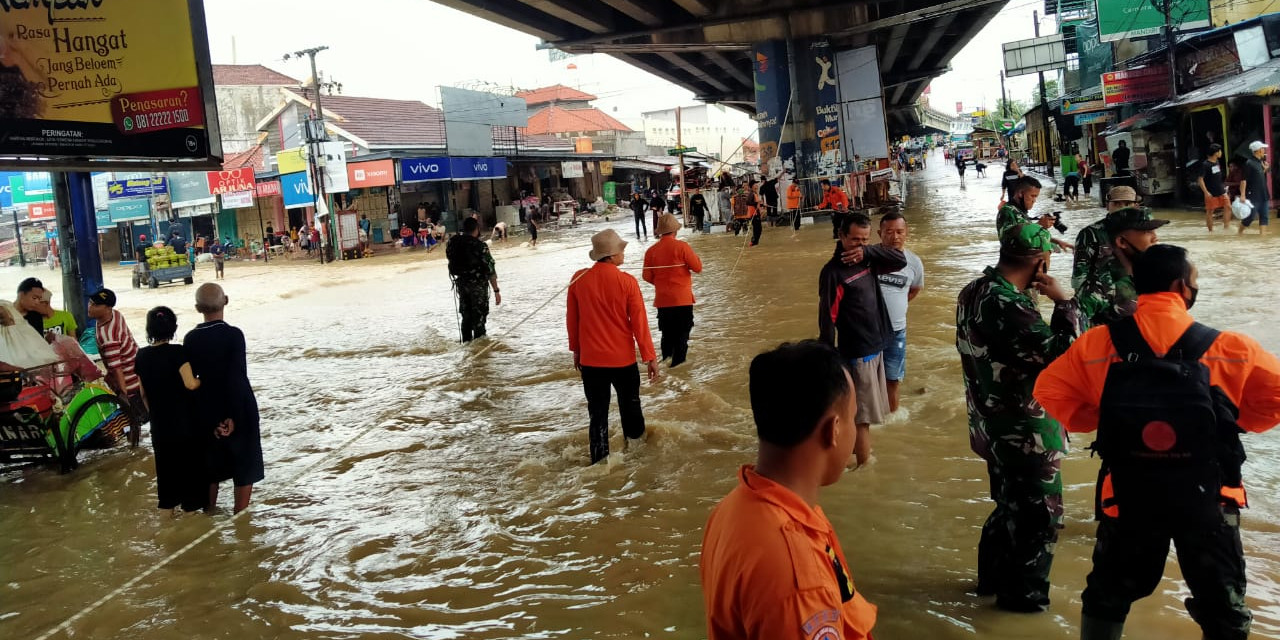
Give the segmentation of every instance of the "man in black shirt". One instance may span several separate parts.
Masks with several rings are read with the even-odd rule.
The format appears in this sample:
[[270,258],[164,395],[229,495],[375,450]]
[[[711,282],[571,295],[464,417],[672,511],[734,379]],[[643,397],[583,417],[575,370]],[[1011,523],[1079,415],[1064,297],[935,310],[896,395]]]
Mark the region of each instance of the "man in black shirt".
[[767,208],[766,214],[771,222],[775,224],[778,214],[779,194],[777,189],[778,177],[764,181],[760,189],[760,196],[762,197]]
[[704,228],[704,222],[707,209],[707,204],[705,199],[700,190],[695,190],[690,197],[689,202],[690,212],[694,221],[694,227],[693,231],[697,233],[703,232]]
[[832,257],[821,271],[819,286],[820,299],[819,316],[820,341],[836,347],[849,362],[858,400],[855,421],[857,431],[856,460],[858,465],[866,463],[871,453],[869,434],[870,424],[882,422],[889,403],[882,351],[894,335],[890,318],[877,279],[878,275],[895,273],[907,266],[903,251],[881,245],[870,245],[871,221],[865,213],[853,212],[842,220],[839,239]]
[[41,300],[44,290],[42,282],[36,278],[26,278],[19,285],[14,303],[15,308],[22,314],[24,320],[40,335],[44,335],[43,323],[44,319],[40,310],[42,306]]
[[1112,154],[1112,158],[1115,169],[1115,176],[1129,176],[1129,170],[1130,150],[1124,140],[1118,142],[1118,147]]
[[637,191],[633,193],[631,201],[631,208],[633,212],[637,240],[642,239],[647,240],[648,236],[648,229],[645,214],[648,207],[648,203],[641,193]]
[[1246,201],[1254,207],[1252,213],[1241,221],[1238,233],[1243,234],[1244,230],[1256,219],[1258,221],[1260,234],[1266,235],[1268,231],[1270,202],[1266,175],[1269,170],[1269,164],[1265,159],[1267,152],[1268,146],[1260,141],[1254,141],[1248,146],[1252,156],[1244,165],[1244,178],[1240,185],[1241,200]]
[[1223,183],[1223,174],[1221,165],[1222,151],[1221,145],[1213,144],[1209,147],[1207,156],[1199,168],[1199,175],[1197,182],[1203,193],[1205,206],[1205,220],[1209,233],[1214,231],[1214,215],[1219,210],[1223,210],[1223,226],[1224,230],[1229,227],[1232,216],[1230,209],[1230,201]]

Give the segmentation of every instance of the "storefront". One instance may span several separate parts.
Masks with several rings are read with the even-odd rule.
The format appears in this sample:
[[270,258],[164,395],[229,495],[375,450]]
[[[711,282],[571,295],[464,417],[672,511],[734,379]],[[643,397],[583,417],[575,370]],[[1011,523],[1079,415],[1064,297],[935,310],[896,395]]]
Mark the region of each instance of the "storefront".
[[487,226],[493,224],[496,205],[510,202],[511,192],[507,178],[507,160],[499,157],[419,157],[399,159],[400,185],[397,210],[395,200],[389,200],[389,208],[398,214],[395,220],[388,218],[388,232],[392,233],[392,238],[398,237],[398,223],[414,229],[420,223],[418,205],[425,205],[427,215],[437,216],[451,233],[456,232],[458,215],[469,210],[482,213]]
[[392,195],[396,181],[396,164],[390,158],[370,161],[347,163],[348,185],[351,190],[344,195],[338,209],[353,209],[360,215],[366,216],[370,222],[370,242],[375,243],[390,242],[396,235],[393,230],[398,233],[398,220],[394,220]]

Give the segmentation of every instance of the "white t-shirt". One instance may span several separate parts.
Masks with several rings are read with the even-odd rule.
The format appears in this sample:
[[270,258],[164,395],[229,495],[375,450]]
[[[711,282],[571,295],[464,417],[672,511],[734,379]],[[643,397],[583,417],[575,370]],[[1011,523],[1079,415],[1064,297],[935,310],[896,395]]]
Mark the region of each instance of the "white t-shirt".
[[907,325],[908,296],[911,288],[923,287],[924,281],[924,270],[922,262],[919,257],[910,250],[904,249],[907,266],[900,270],[889,274],[882,274],[877,276],[891,322],[892,327],[895,332],[905,330]]

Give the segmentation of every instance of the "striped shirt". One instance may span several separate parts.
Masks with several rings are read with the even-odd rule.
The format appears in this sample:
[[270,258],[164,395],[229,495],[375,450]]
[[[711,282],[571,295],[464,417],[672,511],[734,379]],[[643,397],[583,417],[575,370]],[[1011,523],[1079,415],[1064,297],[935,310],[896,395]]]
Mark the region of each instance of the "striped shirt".
[[110,321],[97,323],[96,336],[101,358],[109,371],[120,370],[124,378],[126,391],[134,391],[140,389],[140,382],[135,370],[135,362],[138,348],[122,314],[113,309]]

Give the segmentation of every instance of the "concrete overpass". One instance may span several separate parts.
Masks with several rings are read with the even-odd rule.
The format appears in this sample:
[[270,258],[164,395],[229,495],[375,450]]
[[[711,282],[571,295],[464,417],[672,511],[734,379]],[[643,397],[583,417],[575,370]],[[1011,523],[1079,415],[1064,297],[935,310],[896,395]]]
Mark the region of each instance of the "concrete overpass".
[[915,104],[930,81],[947,70],[950,61],[1009,0],[525,0],[433,0],[443,4],[543,39],[548,46],[572,53],[604,52],[693,91],[703,101],[730,104],[754,113],[755,108],[751,53],[754,43],[826,36],[835,50],[876,45],[891,134],[911,133],[923,123]]
[[954,116],[949,115],[933,108],[927,105],[917,105],[917,112],[919,116],[919,126],[913,135],[921,135],[933,133],[949,134]]

